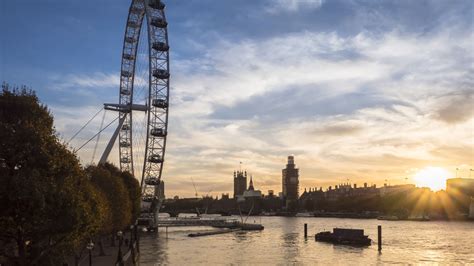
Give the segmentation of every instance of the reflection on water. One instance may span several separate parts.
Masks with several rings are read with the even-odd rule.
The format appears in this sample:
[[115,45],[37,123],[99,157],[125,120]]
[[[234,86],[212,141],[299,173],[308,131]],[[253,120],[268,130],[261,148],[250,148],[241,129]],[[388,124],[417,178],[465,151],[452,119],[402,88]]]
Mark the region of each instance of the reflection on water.
[[[187,234],[201,230],[213,230],[209,228],[198,227],[190,228],[169,228],[167,236],[164,229],[160,229],[159,233],[144,233],[141,237],[141,252],[140,259],[141,265],[156,265],[160,264],[187,265],[204,264],[208,265],[223,264],[244,265],[253,264],[272,264],[283,265],[287,264],[310,265],[315,263],[324,264],[379,264],[392,263],[417,264],[421,263],[462,264],[474,264],[474,222],[422,222],[319,218],[293,217],[261,217],[261,223],[265,226],[265,230],[260,232],[237,232],[226,234],[194,238],[188,238]],[[314,234],[334,227],[353,228],[364,229],[366,234],[373,240],[372,246],[364,248],[345,246],[338,246],[314,241]],[[380,254],[377,250],[377,224],[383,225],[383,249]],[[303,228],[304,223],[308,223],[308,239],[304,239]]]

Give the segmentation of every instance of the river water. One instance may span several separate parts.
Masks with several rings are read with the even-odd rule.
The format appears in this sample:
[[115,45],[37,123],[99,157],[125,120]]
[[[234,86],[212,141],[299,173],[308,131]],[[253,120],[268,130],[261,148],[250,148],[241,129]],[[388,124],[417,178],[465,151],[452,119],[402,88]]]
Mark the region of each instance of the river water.
[[[169,228],[167,236],[164,229],[160,229],[159,233],[142,233],[140,241],[141,252],[140,257],[141,265],[274,265],[309,265],[320,264],[325,265],[332,264],[337,265],[346,264],[359,265],[392,264],[396,263],[407,264],[474,264],[474,222],[454,222],[434,221],[426,222],[404,221],[381,221],[377,220],[301,217],[250,217],[249,221],[261,222],[265,227],[264,231],[252,232],[236,232],[225,234],[193,238],[188,237],[187,234],[202,230],[213,230],[209,228],[190,227],[184,228]],[[366,234],[372,239],[372,246],[363,248],[338,246],[314,241],[314,234],[321,231],[332,230],[333,227],[364,229]],[[377,249],[377,225],[382,225],[383,246],[380,254]],[[304,238],[304,223],[308,223],[308,239]]]

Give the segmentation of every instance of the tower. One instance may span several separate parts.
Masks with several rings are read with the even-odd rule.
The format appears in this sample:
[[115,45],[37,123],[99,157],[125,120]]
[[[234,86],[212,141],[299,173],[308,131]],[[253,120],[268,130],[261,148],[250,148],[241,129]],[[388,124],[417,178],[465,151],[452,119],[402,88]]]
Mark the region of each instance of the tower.
[[250,191],[254,191],[253,180],[252,181],[252,176],[250,176],[250,180],[248,190]]
[[288,156],[288,162],[285,169],[282,169],[282,188],[283,196],[286,200],[286,204],[288,208],[289,203],[293,202],[298,200],[299,194],[299,170],[296,166],[294,162],[294,156]]
[[234,171],[234,198],[237,198],[237,196],[242,195],[244,195],[243,194],[247,187],[247,172],[242,171],[238,170],[240,171]]

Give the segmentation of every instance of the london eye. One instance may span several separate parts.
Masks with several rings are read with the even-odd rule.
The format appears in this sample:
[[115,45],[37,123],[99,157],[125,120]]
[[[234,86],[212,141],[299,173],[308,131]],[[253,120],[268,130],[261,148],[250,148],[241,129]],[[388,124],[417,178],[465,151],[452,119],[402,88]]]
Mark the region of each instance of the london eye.
[[164,10],[165,4],[159,0],[132,0],[128,14],[123,42],[120,76],[119,103],[104,103],[104,109],[118,112],[118,126],[104,151],[99,163],[105,163],[118,136],[118,149],[120,169],[131,173],[141,180],[142,210],[142,219],[156,219],[160,201],[160,185],[165,157],[166,141],[168,129],[169,83],[170,76],[169,67],[169,50],[167,24]]

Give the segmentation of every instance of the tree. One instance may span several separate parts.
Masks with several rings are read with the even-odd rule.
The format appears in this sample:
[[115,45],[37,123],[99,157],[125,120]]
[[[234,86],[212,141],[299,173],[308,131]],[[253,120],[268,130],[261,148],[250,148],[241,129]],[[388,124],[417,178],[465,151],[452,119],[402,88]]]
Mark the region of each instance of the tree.
[[140,185],[137,180],[133,176],[133,175],[128,172],[122,172],[120,175],[124,184],[128,191],[129,197],[131,204],[131,224],[134,224],[137,219],[139,218],[141,207],[141,190]]
[[131,217],[130,224],[134,224],[138,218],[140,214],[141,194],[141,190],[140,185],[136,178],[129,172],[125,171],[124,172],[120,171],[117,167],[110,163],[106,163],[102,166],[106,169],[114,176],[120,177],[128,193],[128,196],[130,200],[131,206],[131,212],[132,216]]
[[72,248],[78,243],[82,243],[97,231],[102,219],[96,215],[99,205],[98,199],[90,195],[90,188],[81,168],[77,157],[60,142],[53,127],[53,118],[45,106],[41,105],[35,94],[24,87],[12,90],[4,82],[0,96],[0,227],[0,238],[2,242],[0,249],[0,256],[8,259],[9,263],[22,265],[33,264],[57,264],[61,257],[70,254]]
[[[128,192],[120,176],[116,176],[117,173],[108,169],[103,166],[90,166],[86,168],[86,170],[93,184],[100,190],[107,199],[108,205],[111,211],[111,219],[109,224],[104,225],[103,232],[106,232],[114,234],[116,231],[123,230],[126,226],[130,225],[131,219],[132,218],[131,205]],[[112,244],[113,242],[114,237],[112,237]]]

